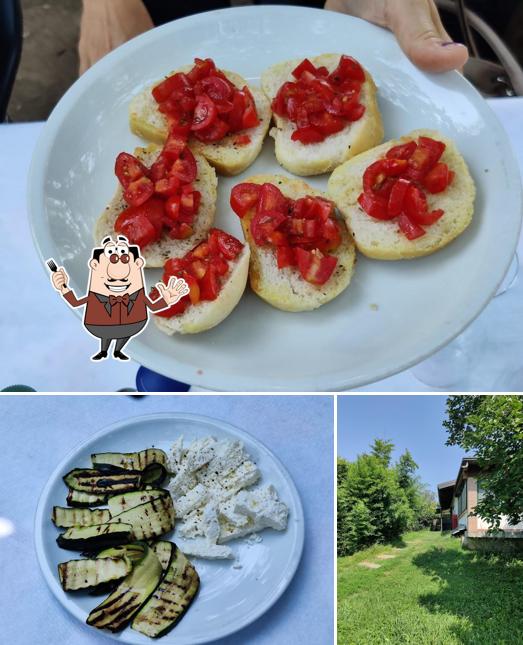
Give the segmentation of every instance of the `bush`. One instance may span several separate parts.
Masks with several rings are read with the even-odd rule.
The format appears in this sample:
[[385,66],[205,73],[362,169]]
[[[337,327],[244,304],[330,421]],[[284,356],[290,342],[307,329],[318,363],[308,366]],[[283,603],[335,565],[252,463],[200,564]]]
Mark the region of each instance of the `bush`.
[[375,543],[392,541],[400,537],[404,531],[424,528],[430,525],[435,512],[435,505],[431,493],[422,486],[413,474],[417,466],[407,451],[394,466],[390,466],[390,456],[393,446],[388,442],[376,440],[372,448],[372,454],[361,454],[353,463],[339,458],[337,471],[338,493],[338,555],[343,556],[352,554]]

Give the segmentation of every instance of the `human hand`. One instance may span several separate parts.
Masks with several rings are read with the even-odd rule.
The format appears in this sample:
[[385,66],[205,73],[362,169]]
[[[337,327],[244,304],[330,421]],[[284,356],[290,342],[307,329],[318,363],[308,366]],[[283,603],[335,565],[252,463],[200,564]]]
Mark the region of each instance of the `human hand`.
[[433,0],[326,0],[325,9],[337,11],[359,17],[390,30],[394,33],[401,48],[413,63],[421,69],[431,72],[440,72],[462,68],[468,58],[467,48],[462,44],[454,43],[444,28]]
[[164,299],[168,306],[171,306],[175,304],[183,297],[189,294],[189,288],[186,281],[181,278],[177,278],[173,276],[169,280],[167,286],[162,282],[158,282],[156,285],[161,297]]
[[57,270],[51,273],[51,281],[55,289],[63,294],[68,292],[67,284],[69,280],[69,278],[64,268],[60,266]]
[[79,70],[80,75],[101,58],[119,45],[148,30],[154,26],[148,12],[141,0],[84,0],[80,28],[80,36],[78,48],[80,61]]

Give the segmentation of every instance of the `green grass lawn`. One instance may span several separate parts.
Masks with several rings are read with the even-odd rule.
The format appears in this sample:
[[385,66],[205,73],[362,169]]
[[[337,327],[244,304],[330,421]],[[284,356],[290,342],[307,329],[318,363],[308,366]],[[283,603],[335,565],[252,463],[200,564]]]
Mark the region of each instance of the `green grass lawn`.
[[[462,549],[458,539],[426,531],[405,534],[396,545],[383,545],[375,546],[351,556],[338,559],[338,645],[404,644],[431,645],[463,644],[472,645],[510,645],[523,644],[523,561],[506,561],[497,557],[486,558]],[[392,559],[379,559],[379,555],[394,555]],[[373,565],[378,564],[380,568],[367,568],[363,562]]]

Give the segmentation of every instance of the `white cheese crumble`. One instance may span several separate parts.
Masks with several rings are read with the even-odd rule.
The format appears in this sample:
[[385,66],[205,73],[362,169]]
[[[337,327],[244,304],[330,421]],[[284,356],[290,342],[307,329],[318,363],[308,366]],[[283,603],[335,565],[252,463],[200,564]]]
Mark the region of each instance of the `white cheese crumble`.
[[213,559],[233,559],[234,555],[231,547],[222,545],[234,539],[250,536],[250,545],[261,540],[257,533],[268,528],[280,531],[286,530],[289,509],[281,502],[273,485],[256,486],[261,478],[261,473],[246,451],[242,441],[217,440],[213,437],[205,437],[195,440],[185,447],[182,436],[173,443],[170,453],[170,468],[174,475],[169,485],[177,518],[181,520],[177,526],[177,533],[184,541],[180,548],[189,556]]

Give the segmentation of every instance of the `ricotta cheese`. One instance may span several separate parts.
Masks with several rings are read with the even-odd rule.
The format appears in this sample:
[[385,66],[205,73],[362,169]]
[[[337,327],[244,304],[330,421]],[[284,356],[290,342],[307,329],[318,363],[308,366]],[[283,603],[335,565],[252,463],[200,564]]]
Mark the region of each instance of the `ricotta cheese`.
[[183,437],[178,438],[172,445],[170,453],[170,468],[174,475],[169,485],[178,522],[176,532],[183,542],[180,546],[185,554],[196,557],[212,559],[233,559],[234,554],[231,548],[222,543],[254,534],[266,529],[282,531],[287,528],[288,508],[279,498],[277,491],[272,484],[259,485],[262,474],[240,440],[218,440],[210,436],[197,439],[185,447]]

